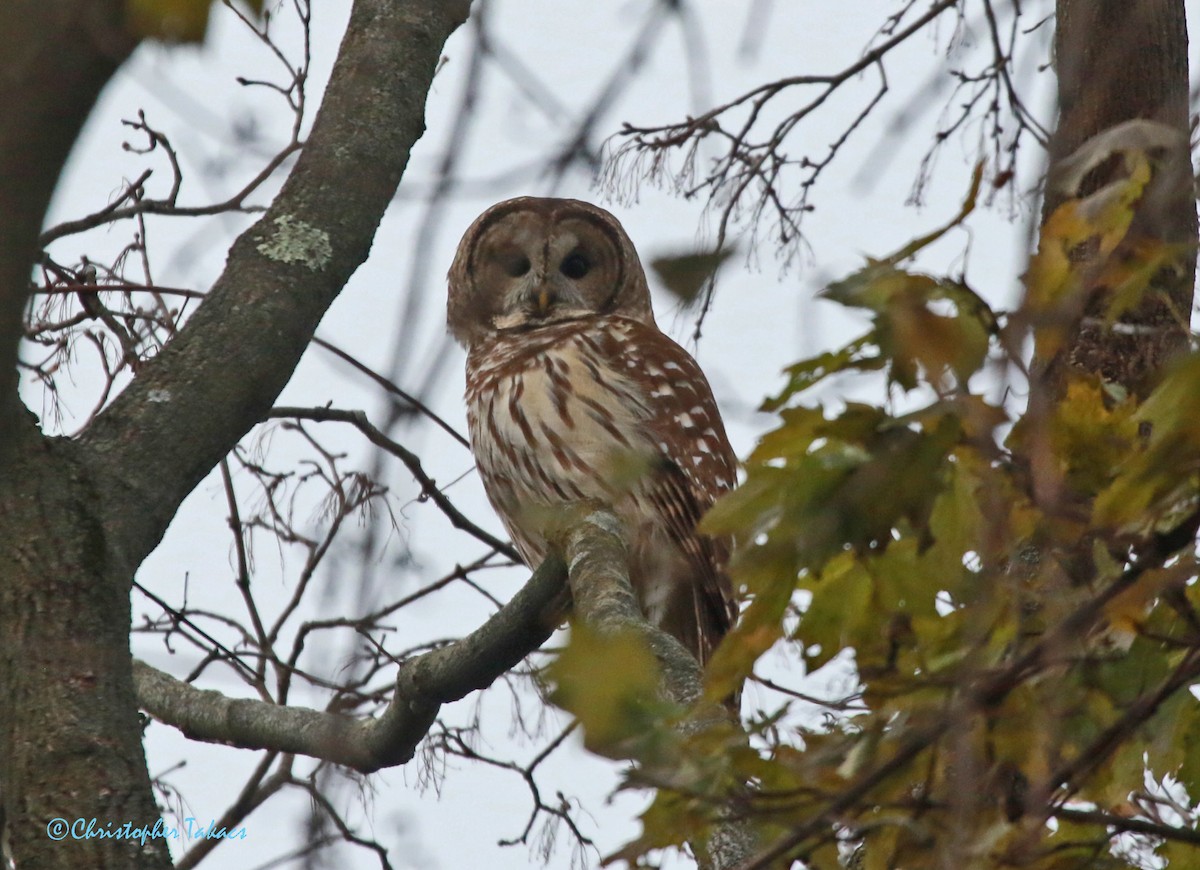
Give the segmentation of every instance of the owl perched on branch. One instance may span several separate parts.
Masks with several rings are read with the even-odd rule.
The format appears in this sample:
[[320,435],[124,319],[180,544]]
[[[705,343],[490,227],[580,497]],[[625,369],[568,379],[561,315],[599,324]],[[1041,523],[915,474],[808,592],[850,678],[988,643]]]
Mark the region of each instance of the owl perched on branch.
[[497,204],[479,217],[464,235],[449,274],[448,324],[455,338],[467,349],[466,398],[472,447],[487,494],[527,564],[535,569],[548,553],[546,532],[570,504],[599,501],[611,507],[623,523],[630,556],[630,579],[647,620],[674,636],[704,664],[738,613],[725,571],[729,542],[697,533],[696,523],[717,497],[735,484],[736,463],[709,385],[694,359],[656,327],[642,263],[621,224],[604,209],[577,200],[522,197]]

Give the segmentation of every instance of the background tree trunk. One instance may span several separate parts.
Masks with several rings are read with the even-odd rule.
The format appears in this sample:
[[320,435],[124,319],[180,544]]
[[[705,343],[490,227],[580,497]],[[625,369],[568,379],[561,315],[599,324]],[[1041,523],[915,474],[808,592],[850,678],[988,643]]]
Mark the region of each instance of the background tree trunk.
[[[1189,88],[1185,0],[1058,0],[1055,51],[1059,89],[1059,124],[1050,141],[1050,165],[1043,217],[1048,217],[1068,195],[1054,184],[1059,165],[1090,138],[1123,122],[1144,118],[1178,130],[1186,143],[1189,132]],[[1134,390],[1144,390],[1169,357],[1186,346],[1192,302],[1197,222],[1190,158],[1184,157],[1165,169],[1142,201],[1126,245],[1143,238],[1186,248],[1176,268],[1165,268],[1155,276],[1140,305],[1120,318],[1123,329],[1111,330],[1096,322],[1104,319],[1106,304],[1101,288],[1088,288],[1093,294],[1085,309],[1086,317],[1060,356],[1063,362]],[[1123,166],[1119,155],[1088,173],[1076,195],[1084,197],[1121,176]]]

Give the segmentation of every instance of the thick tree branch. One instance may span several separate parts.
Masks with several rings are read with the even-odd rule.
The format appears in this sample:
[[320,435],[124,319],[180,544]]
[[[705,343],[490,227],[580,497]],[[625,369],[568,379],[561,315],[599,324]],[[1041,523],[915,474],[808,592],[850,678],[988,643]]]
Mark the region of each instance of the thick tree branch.
[[[408,762],[434,721],[441,706],[487,686],[537,648],[552,634],[565,579],[569,576],[577,617],[599,633],[638,633],[660,662],[663,696],[680,705],[692,705],[703,697],[702,673],[697,662],[677,640],[645,622],[628,581],[627,554],[618,520],[611,514],[598,509],[567,529],[565,541],[569,572],[557,555],[549,557],[514,598],[479,628],[460,641],[401,663],[394,697],[381,717],[357,720],[337,713],[276,705],[253,699],[231,699],[217,692],[198,689],[141,662],[135,662],[135,676],[140,706],[153,717],[182,731],[190,739],[318,757],[367,772]],[[754,842],[748,828],[733,822],[717,825],[707,841],[696,845],[703,869],[718,870],[737,866],[752,854]]]
[[446,37],[467,18],[468,1],[357,0],[320,110],[308,141],[283,189],[264,217],[234,243],[224,272],[182,332],[95,421],[83,438],[108,501],[105,523],[107,543],[114,556],[131,570],[158,541],[181,501],[250,428],[265,417],[311,339],[321,317],[368,252],[377,223],[398,185],[412,146],[424,130],[424,103]]
[[1060,807],[1053,812],[1054,817],[1082,825],[1097,825],[1112,829],[1112,836],[1122,833],[1132,833],[1192,844],[1200,846],[1200,831],[1171,825],[1162,824],[1139,818],[1129,818],[1097,810],[1085,810]]
[[564,539],[564,548],[569,572],[575,618],[600,634],[616,635],[633,633],[641,636],[657,659],[662,670],[661,692],[665,698],[682,706],[693,704],[703,695],[702,672],[696,659],[675,638],[649,624],[639,608],[628,577],[628,555],[618,519],[606,511],[595,510],[569,528]]
[[[638,605],[628,575],[628,554],[619,522],[613,514],[597,509],[570,527],[565,536],[565,548],[575,618],[600,634],[625,635],[633,633],[641,637],[657,659],[662,679],[660,690],[664,697],[681,706],[690,706],[700,701],[703,695],[702,671],[696,659],[676,639],[647,622]],[[755,840],[750,828],[743,822],[731,821],[716,824],[705,841],[692,844],[702,870],[723,870],[741,865],[754,854]],[[720,710],[713,710],[713,717],[724,715]]]
[[468,14],[467,0],[357,0],[325,98],[306,147],[272,209],[234,244],[225,272],[178,337],[94,423],[79,442],[43,438],[18,410],[13,373],[16,344],[44,209],[72,142],[99,90],[135,42],[123,32],[124,0],[18,0],[0,4],[0,25],[15,48],[0,59],[0,178],[0,354],[7,353],[0,377],[0,534],[9,543],[0,576],[0,696],[22,702],[0,706],[0,769],[12,852],[23,866],[163,867],[170,861],[164,844],[98,839],[64,848],[46,836],[46,820],[71,816],[152,824],[157,815],[137,725],[135,684],[129,650],[129,590],[134,571],[158,541],[183,498],[266,412],[288,379],[327,307],[366,255],[375,228],[401,177],[411,146],[422,133],[426,95],[446,37]]
[[401,663],[395,695],[385,712],[375,719],[360,719],[306,708],[281,706],[257,700],[229,698],[218,692],[198,689],[144,663],[135,661],[134,672],[140,707],[157,719],[178,729],[192,739],[254,749],[264,749],[316,757],[367,772],[408,762],[435,719],[440,706],[486,687],[536,649],[554,632],[554,606],[566,579],[562,560],[550,556],[518,593],[479,628],[460,641]]

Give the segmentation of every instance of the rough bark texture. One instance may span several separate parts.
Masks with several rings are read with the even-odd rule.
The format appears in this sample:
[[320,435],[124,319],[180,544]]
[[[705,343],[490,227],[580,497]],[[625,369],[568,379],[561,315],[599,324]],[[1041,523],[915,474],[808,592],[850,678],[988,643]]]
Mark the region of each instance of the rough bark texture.
[[0,317],[0,528],[5,550],[0,560],[0,781],[10,844],[24,866],[161,866],[168,862],[164,844],[123,840],[51,840],[46,827],[54,818],[94,817],[152,825],[157,816],[142,755],[138,714],[132,701],[128,637],[128,596],[113,595],[99,522],[102,507],[84,469],[76,445],[42,438],[17,398],[15,360],[42,220],[64,163],[99,93],[137,43],[122,27],[123,0],[12,0],[0,5],[0,27],[8,47],[0,56]]
[[94,457],[112,507],[104,518],[109,537],[130,549],[125,558],[135,566],[154,548],[181,501],[250,427],[262,420],[288,379],[328,306],[367,254],[380,216],[393,196],[413,143],[424,133],[424,104],[444,39],[465,17],[469,3],[364,1],[356,2],[334,71],[307,144],[283,190],[263,218],[233,244],[225,270],[185,329],[89,429],[82,440]]
[[44,440],[32,430],[17,446],[0,488],[0,528],[6,551],[0,574],[0,683],[3,765],[0,769],[11,849],[21,867],[161,867],[169,864],[164,841],[128,839],[52,839],[51,825],[95,818],[101,826],[153,826],[159,814],[151,793],[141,743],[141,728],[133,693],[129,641],[129,578],[113,570],[101,524],[103,501],[75,443],[60,439]]
[[17,405],[12,372],[21,311],[46,203],[68,151],[102,84],[133,45],[118,24],[123,1],[10,0],[0,5],[0,23],[13,48],[0,63],[0,86],[6,117],[0,128],[0,293],[1,408],[0,497],[0,725],[0,778],[10,847],[20,867],[161,867],[169,864],[162,842],[119,839],[51,840],[46,826],[54,817],[153,825],[157,815],[145,767],[128,642],[130,581],[138,565],[157,544],[183,498],[247,430],[264,417],[295,367],[325,310],[368,251],[376,225],[400,180],[411,146],[424,130],[424,103],[443,43],[468,14],[468,2],[357,0],[331,81],[306,149],[268,214],[234,243],[223,275],[181,334],[77,441],[44,438]]
[[[1055,45],[1059,90],[1060,121],[1050,144],[1050,173],[1043,215],[1050,215],[1067,194],[1054,183],[1059,165],[1088,139],[1123,122],[1138,119],[1154,120],[1178,131],[1186,144],[1189,128],[1188,104],[1189,88],[1185,0],[1058,0]],[[1116,330],[1104,323],[1107,303],[1104,287],[1088,286],[1089,298],[1082,303],[1083,319],[1053,369],[1061,372],[1063,364],[1092,373],[1136,391],[1145,391],[1168,358],[1186,346],[1195,273],[1196,213],[1189,157],[1184,153],[1165,163],[1139,206],[1127,240],[1113,256],[1124,257],[1143,239],[1177,245],[1184,251],[1177,268],[1162,269],[1155,277],[1140,306],[1122,316]],[[1114,180],[1125,168],[1117,157],[1093,171],[1075,194],[1083,198]]]

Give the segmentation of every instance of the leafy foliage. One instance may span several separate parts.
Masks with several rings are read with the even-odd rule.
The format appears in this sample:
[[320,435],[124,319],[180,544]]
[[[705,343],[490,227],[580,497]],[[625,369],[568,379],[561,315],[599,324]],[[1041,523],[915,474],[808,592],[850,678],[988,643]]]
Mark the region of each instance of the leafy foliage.
[[[1019,356],[1031,330],[1039,355],[1057,352],[1084,307],[1080,297],[1101,281],[1113,318],[1145,293],[1151,276],[1177,252],[1142,243],[1115,262],[1104,260],[1124,241],[1150,170],[1142,159],[1099,200],[1067,202],[1047,221],[1020,311],[999,316],[963,282],[912,271],[913,255],[967,219],[974,205],[979,175],[961,212],[946,226],[828,287],[826,299],[867,312],[871,328],[855,342],[791,366],[784,389],[763,404],[779,421],[746,460],[746,481],[705,517],[706,530],[737,537],[733,573],[750,601],[739,624],[719,650],[707,673],[709,700],[721,699],[764,666],[763,655],[778,644],[798,644],[812,669],[852,653],[865,710],[851,717],[833,710],[820,725],[793,715],[790,700],[749,724],[758,752],[737,735],[694,729],[670,744],[671,779],[644,816],[645,834],[620,857],[676,842],[735,806],[755,820],[763,846],[755,867],[784,866],[797,858],[810,867],[927,867],[932,866],[1057,868],[1194,865],[1199,837],[1193,805],[1200,796],[1200,705],[1187,687],[1200,676],[1200,622],[1195,539],[1200,461],[1200,354],[1182,358],[1143,400],[1070,368],[1057,381]],[[844,373],[884,373],[893,404],[806,405],[805,390]],[[1000,377],[1029,400],[1023,410],[990,397]],[[1072,253],[1083,244],[1101,264],[1083,277]]]

